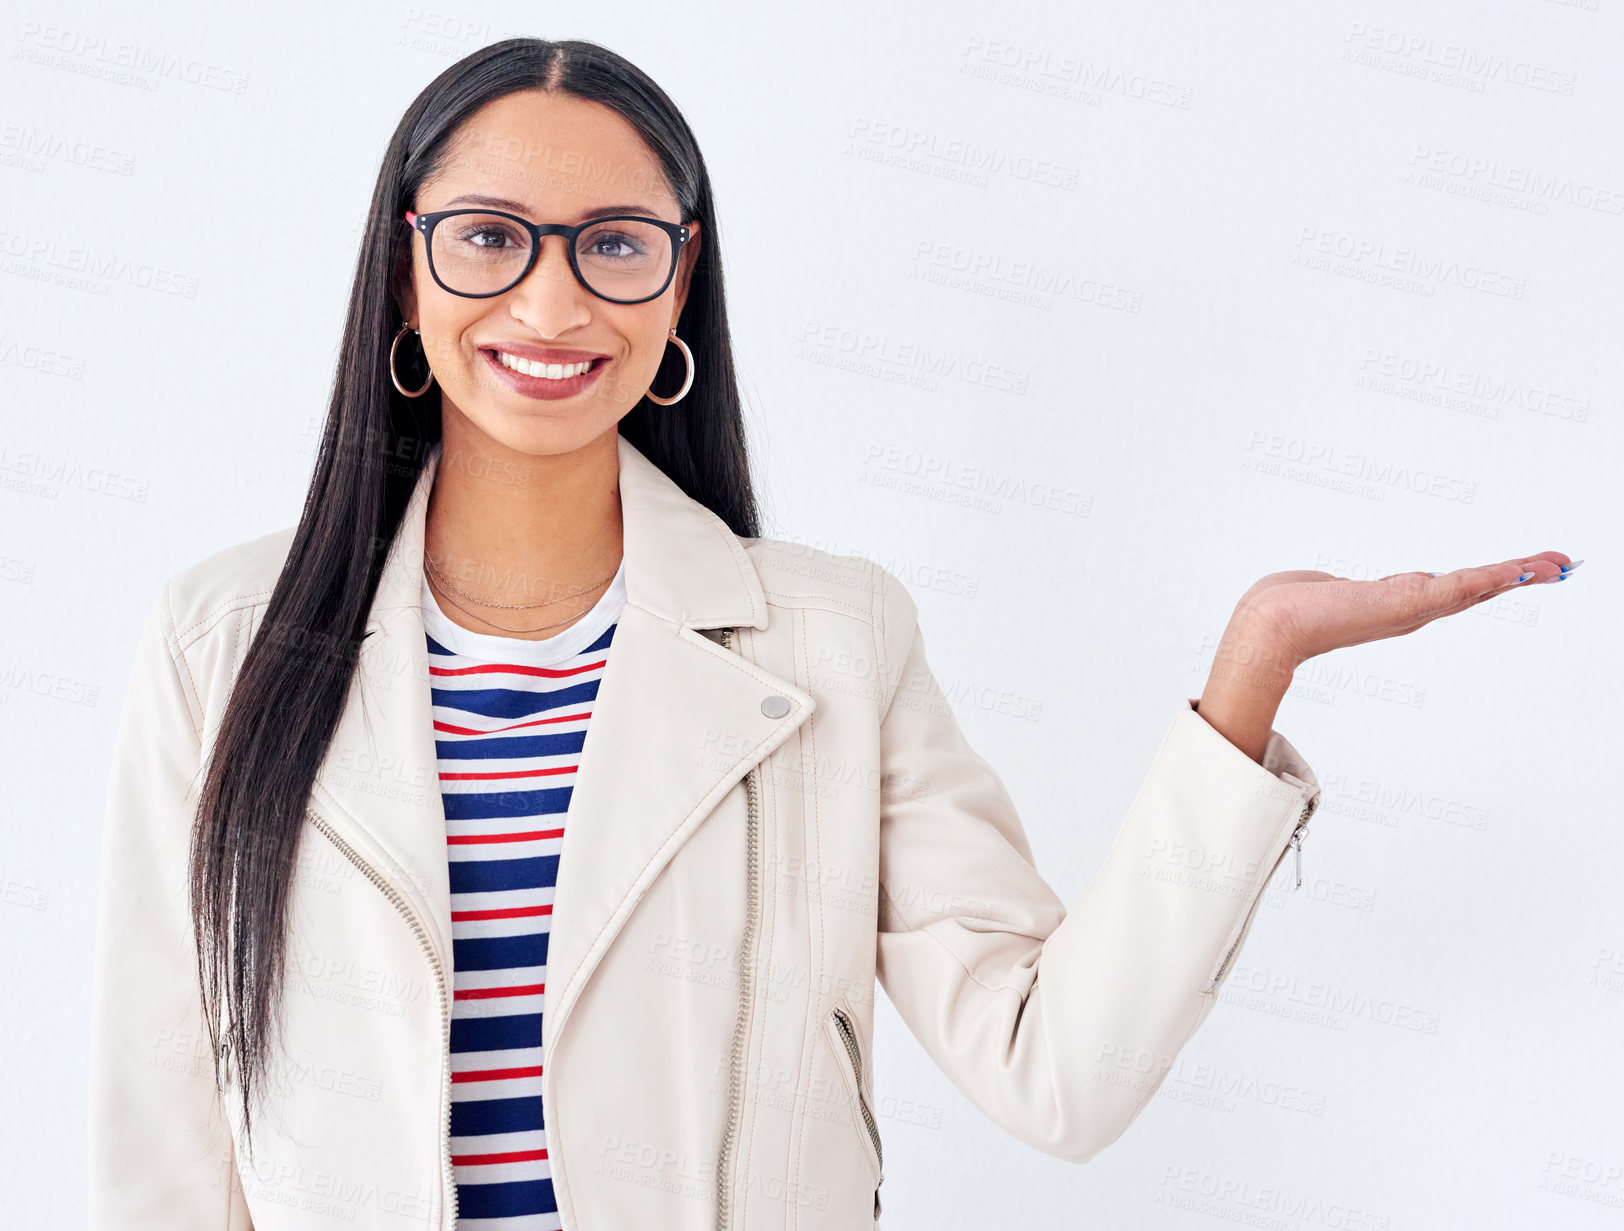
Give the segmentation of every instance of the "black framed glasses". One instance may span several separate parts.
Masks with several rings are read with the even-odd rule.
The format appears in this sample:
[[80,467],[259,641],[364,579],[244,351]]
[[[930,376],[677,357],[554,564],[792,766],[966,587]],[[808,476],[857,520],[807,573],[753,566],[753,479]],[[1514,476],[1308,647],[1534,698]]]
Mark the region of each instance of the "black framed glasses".
[[420,214],[408,209],[403,218],[424,236],[430,271],[437,284],[450,293],[473,298],[500,296],[528,276],[538,257],[542,238],[555,233],[563,237],[573,275],[591,293],[612,303],[638,304],[660,296],[671,282],[681,250],[692,234],[688,226],[633,214],[596,218],[577,225],[533,223],[514,214],[486,209],[455,209]]

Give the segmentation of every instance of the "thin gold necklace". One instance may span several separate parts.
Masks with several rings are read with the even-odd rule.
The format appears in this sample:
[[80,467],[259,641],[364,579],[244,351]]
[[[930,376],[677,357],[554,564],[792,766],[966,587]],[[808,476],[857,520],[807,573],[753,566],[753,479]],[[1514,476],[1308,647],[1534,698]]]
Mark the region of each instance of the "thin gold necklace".
[[[531,604],[502,604],[490,603],[452,584],[432,559],[429,554],[425,552],[424,561],[443,589],[456,593],[481,605],[495,609],[533,609],[550,605],[600,588],[614,577],[615,571],[598,582],[542,602]],[[617,562],[616,573],[619,567]]]
[[529,629],[509,629],[499,625],[474,612],[470,611],[446,595],[447,601],[465,613],[506,633],[531,633],[557,627],[571,622],[592,609],[599,600],[595,599],[563,620]]

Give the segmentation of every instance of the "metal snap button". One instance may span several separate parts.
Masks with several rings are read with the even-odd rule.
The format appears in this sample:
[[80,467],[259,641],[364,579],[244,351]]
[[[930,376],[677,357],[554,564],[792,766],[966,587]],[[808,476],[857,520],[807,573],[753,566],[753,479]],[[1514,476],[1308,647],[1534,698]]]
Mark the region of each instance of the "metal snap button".
[[767,697],[761,703],[761,711],[765,716],[776,719],[787,715],[792,707],[789,698],[775,694]]

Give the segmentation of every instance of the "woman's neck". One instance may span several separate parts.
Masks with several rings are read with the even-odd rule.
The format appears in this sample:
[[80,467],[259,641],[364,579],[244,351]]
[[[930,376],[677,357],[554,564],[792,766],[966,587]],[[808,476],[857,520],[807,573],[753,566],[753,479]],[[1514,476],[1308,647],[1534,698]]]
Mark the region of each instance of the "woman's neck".
[[441,454],[427,510],[425,528],[425,573],[448,619],[469,631],[541,639],[559,634],[581,617],[604,592],[620,563],[623,541],[618,479],[618,432],[613,430],[569,453],[536,456],[511,450],[447,416]]

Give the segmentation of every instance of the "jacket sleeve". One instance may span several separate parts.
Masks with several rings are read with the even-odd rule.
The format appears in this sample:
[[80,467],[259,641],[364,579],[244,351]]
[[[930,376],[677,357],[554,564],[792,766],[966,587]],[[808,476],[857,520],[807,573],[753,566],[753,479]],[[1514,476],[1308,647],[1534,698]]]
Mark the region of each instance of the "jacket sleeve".
[[241,1231],[252,1227],[235,1167],[233,1140],[218,1095],[198,990],[186,886],[188,845],[200,778],[200,742],[185,666],[172,623],[167,582],[146,617],[115,736],[102,837],[91,1000],[88,1139],[88,1214],[92,1231]]
[[965,1096],[1011,1135],[1053,1156],[1084,1163],[1119,1137],[1155,1094],[1178,1052],[1206,1018],[1248,932],[1262,891],[1321,792],[1317,780],[1289,742],[1272,731],[1262,765],[1239,750],[1197,713],[1190,698],[1180,702],[1104,862],[1068,910],[1036,870],[1022,825],[998,773],[969,746],[927,662],[914,603],[896,577],[878,568],[882,622],[880,884],[877,978],[913,1035]]

